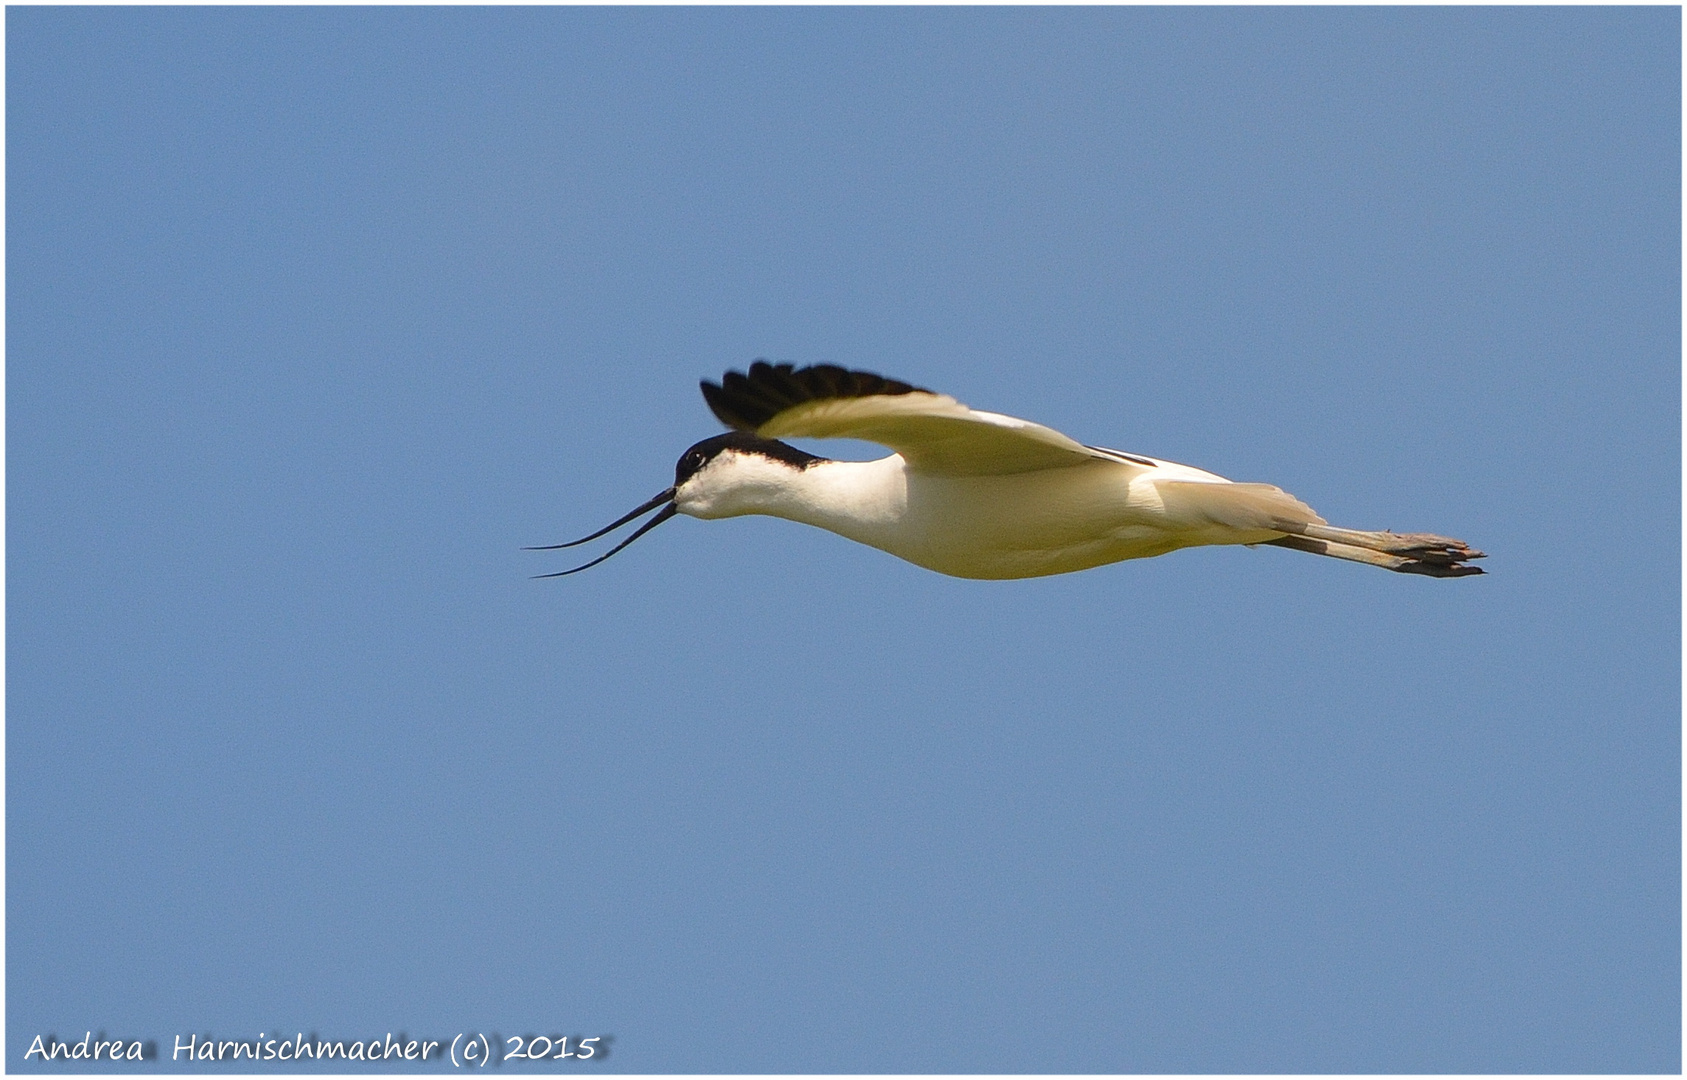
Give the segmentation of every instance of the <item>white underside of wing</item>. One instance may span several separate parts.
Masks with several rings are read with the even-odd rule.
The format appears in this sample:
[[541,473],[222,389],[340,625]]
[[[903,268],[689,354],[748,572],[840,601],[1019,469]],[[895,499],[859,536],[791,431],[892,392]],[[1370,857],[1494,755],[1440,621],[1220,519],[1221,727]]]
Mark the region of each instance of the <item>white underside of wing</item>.
[[765,438],[853,438],[877,443],[900,453],[910,469],[933,475],[958,476],[1003,475],[1076,465],[1098,456],[1083,445],[1053,429],[1013,417],[971,409],[946,395],[917,392],[908,394],[828,399],[802,403],[781,411],[755,432]]

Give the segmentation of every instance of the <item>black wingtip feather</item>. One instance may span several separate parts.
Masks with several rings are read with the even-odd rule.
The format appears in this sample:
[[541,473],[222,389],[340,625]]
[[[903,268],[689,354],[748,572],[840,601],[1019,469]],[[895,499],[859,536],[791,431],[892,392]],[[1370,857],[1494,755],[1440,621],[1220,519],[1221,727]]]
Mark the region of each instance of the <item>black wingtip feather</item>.
[[850,370],[833,365],[818,365],[797,369],[790,364],[771,364],[763,359],[751,363],[748,374],[728,370],[719,385],[703,379],[699,386],[712,412],[729,428],[753,432],[790,407],[810,401],[931,392],[898,380],[887,379],[874,373]]

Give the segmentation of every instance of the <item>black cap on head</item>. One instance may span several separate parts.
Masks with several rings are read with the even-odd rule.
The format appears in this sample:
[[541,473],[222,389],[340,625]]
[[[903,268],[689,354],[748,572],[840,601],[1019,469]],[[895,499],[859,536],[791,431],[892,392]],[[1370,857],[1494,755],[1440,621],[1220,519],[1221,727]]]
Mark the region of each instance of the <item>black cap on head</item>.
[[681,485],[723,451],[728,450],[757,454],[788,465],[800,470],[828,459],[808,453],[780,441],[760,437],[746,432],[734,431],[706,439],[695,444],[683,454],[676,465],[675,486]]

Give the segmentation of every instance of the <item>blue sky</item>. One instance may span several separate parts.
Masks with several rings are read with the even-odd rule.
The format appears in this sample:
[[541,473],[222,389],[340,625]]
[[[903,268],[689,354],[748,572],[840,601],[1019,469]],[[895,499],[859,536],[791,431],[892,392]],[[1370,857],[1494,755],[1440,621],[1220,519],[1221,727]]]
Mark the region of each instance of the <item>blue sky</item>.
[[[165,1069],[176,1038],[613,1035],[608,1059],[506,1066],[541,1071],[1677,1071],[1680,1066],[1680,17],[1678,9],[11,9],[7,11],[7,1068],[42,1034],[154,1040]],[[786,521],[674,522],[589,574],[531,581],[572,561],[518,549],[588,533],[668,484],[679,452],[716,431],[695,384],[760,357],[872,369],[1107,445],[1286,487],[1338,525],[1453,534],[1489,552],[1487,578],[1434,581],[1273,549],[1204,549],[1033,582],[953,581]]]

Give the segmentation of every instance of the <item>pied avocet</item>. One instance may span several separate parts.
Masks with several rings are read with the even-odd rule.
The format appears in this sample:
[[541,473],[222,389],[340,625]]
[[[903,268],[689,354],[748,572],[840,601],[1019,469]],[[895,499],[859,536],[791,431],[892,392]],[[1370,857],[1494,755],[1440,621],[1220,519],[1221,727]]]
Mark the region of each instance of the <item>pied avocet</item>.
[[[950,397],[873,374],[824,365],[801,368],[756,361],[747,374],[728,372],[720,384],[700,383],[709,407],[732,431],[697,443],[680,456],[673,485],[616,522],[579,540],[532,550],[567,548],[596,539],[661,506],[661,510],[608,553],[581,566],[539,577],[566,576],[602,562],[678,512],[706,520],[761,513],[817,526],[938,572],[963,578],[1004,579],[1059,574],[1199,545],[1266,544],[1427,576],[1456,577],[1483,573],[1467,562],[1484,556],[1458,540],[1432,535],[1332,528],[1305,504],[1273,485],[1235,482],[1189,466],[1082,444],[1050,428],[1008,416],[971,409]],[[779,441],[780,437],[860,439],[884,445],[895,452],[876,461],[830,461]]]

